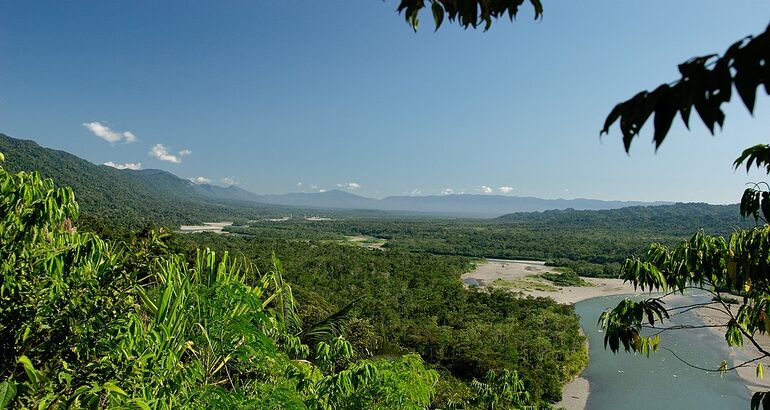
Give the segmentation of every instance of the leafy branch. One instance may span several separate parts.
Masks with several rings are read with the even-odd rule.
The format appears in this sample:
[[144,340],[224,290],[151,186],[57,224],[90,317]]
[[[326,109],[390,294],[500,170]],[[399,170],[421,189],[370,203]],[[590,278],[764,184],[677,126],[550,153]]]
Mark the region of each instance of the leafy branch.
[[753,115],[758,85],[763,85],[766,93],[770,94],[770,35],[767,30],[756,36],[748,36],[736,42],[728,48],[722,56],[714,54],[693,58],[679,65],[680,79],[668,84],[663,84],[652,91],[642,91],[627,101],[617,104],[606,118],[604,126],[600,134],[607,134],[611,126],[619,121],[625,150],[629,151],[631,143],[651,116],[653,116],[654,134],[653,139],[657,150],[665,139],[677,113],[688,129],[691,112],[695,110],[712,135],[717,125],[722,128],[726,116],[720,107],[731,100],[733,86],[746,107]]
[[[464,28],[472,27],[476,29],[483,24],[485,32],[491,27],[493,19],[503,18],[507,15],[512,22],[516,17],[520,7],[526,0],[429,0],[430,5],[435,25],[435,30],[439,29],[446,16],[450,22],[457,22]],[[403,13],[405,20],[416,32],[418,28],[420,11],[426,7],[426,0],[401,0],[397,10],[399,14]],[[543,17],[543,7],[540,0],[528,0],[535,12],[535,20]]]

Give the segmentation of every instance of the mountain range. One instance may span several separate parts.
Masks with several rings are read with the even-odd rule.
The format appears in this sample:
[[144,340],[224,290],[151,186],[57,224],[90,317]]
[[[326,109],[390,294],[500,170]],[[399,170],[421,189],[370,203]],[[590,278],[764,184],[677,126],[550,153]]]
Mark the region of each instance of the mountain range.
[[530,197],[472,194],[459,194],[424,196],[391,196],[380,199],[369,198],[338,190],[331,190],[326,192],[312,193],[294,193],[278,195],[254,195],[253,200],[261,203],[299,207],[350,209],[362,209],[427,213],[455,216],[482,217],[494,217],[515,212],[528,212],[565,209],[592,210],[614,209],[632,206],[670,204],[666,202],[609,201],[590,199],[546,199]]
[[120,170],[104,165],[97,165],[69,153],[42,147],[33,141],[16,139],[0,133],[0,151],[7,155],[2,166],[11,171],[38,171],[45,177],[51,177],[60,185],[67,185],[72,187],[85,213],[95,213],[105,218],[116,217],[133,221],[137,224],[155,223],[175,225],[217,219],[256,218],[290,212],[287,208],[302,208],[306,211],[323,209],[391,211],[464,217],[493,217],[516,212],[527,212],[566,209],[587,210],[601,210],[643,205],[662,205],[666,202],[610,201],[591,199],[545,199],[533,197],[458,194],[435,196],[391,196],[381,199],[369,198],[338,190],[313,193],[292,193],[277,195],[260,195],[235,186],[224,187],[207,184],[197,184],[166,171],[154,169],[136,170]]

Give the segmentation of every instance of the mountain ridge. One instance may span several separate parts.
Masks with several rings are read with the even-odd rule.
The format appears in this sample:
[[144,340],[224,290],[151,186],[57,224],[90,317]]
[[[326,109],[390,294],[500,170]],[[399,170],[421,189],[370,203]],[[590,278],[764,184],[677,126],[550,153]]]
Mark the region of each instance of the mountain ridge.
[[338,189],[321,192],[298,192],[282,194],[258,194],[233,185],[225,187],[211,184],[198,184],[167,171],[157,169],[121,170],[104,165],[97,165],[64,151],[42,147],[36,141],[16,139],[0,133],[0,151],[7,154],[3,166],[12,171],[39,171],[45,177],[53,177],[58,184],[72,186],[83,208],[90,212],[98,209],[107,216],[128,213],[131,217],[147,222],[154,218],[156,223],[170,221],[191,223],[200,220],[200,215],[210,216],[251,218],[269,209],[289,207],[311,209],[393,211],[461,217],[478,217],[487,218],[520,212],[535,212],[564,209],[589,210],[618,209],[633,206],[650,206],[668,204],[672,202],[614,201],[582,198],[570,199],[547,199],[531,197],[478,194],[461,194],[414,196],[389,196],[381,199],[369,198]]

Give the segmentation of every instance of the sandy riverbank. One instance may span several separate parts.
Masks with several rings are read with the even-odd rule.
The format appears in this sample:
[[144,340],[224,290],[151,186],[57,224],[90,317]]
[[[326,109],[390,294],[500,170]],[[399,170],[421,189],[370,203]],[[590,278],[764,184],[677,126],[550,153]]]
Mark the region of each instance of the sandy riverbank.
[[[628,294],[632,295],[642,293],[635,291],[632,285],[617,279],[583,278],[594,286],[586,287],[555,287],[547,281],[537,276],[541,274],[553,271],[553,267],[545,266],[544,262],[536,261],[504,260],[491,259],[478,265],[475,270],[462,275],[462,279],[466,285],[470,283],[482,287],[506,285],[505,288],[530,296],[551,298],[560,303],[571,304],[597,297]],[[563,408],[567,410],[585,410],[590,392],[590,383],[582,377],[578,377],[563,387],[563,400],[555,404],[554,408]],[[764,380],[756,377],[756,363],[735,370],[737,374],[744,381],[747,389],[751,392],[770,390],[770,374]],[[729,348],[729,357],[724,358],[736,364],[750,360],[761,355],[753,345],[747,344],[741,348]],[[726,314],[707,309],[694,310],[698,317],[707,325],[725,324],[728,318]],[[716,338],[724,339],[724,328],[711,328]],[[770,336],[759,336],[758,342],[764,346],[770,346]],[[666,299],[672,301],[677,298],[684,298],[688,296],[671,296]],[[766,368],[770,364],[770,360],[762,360]],[[733,315],[737,312],[738,305],[733,305]],[[551,287],[547,290],[541,289]]]
[[[553,291],[537,290],[528,285],[538,281],[548,286],[548,281],[535,277],[543,273],[552,272],[554,268],[546,265],[541,261],[503,260],[489,259],[485,262],[478,264],[475,270],[462,275],[461,279],[467,284],[474,283],[481,287],[494,286],[495,281],[499,279],[506,283],[523,284],[521,288],[511,287],[511,291],[521,292],[526,295],[536,297],[547,297],[563,304],[573,304],[580,301],[597,297],[637,293],[631,284],[625,283],[620,279],[588,278],[582,278],[593,286],[583,287],[553,287]],[[563,408],[567,410],[585,410],[590,392],[590,383],[582,377],[578,377],[564,386],[563,391],[562,401],[555,404],[554,408]]]
[[180,232],[185,233],[191,233],[210,232],[220,234],[227,233],[222,229],[233,225],[233,222],[212,222],[208,223],[203,223],[203,225],[190,226],[186,225],[182,225],[180,228]]
[[[756,375],[756,362],[749,365],[739,368],[735,370],[738,376],[745,381],[746,387],[751,393],[770,390],[770,374],[766,375],[764,379],[759,379]],[[762,355],[755,346],[751,344],[747,339],[743,347],[733,347],[729,348],[729,357],[724,359],[732,361],[734,365],[751,360]],[[706,324],[711,326],[727,324],[729,318],[728,314],[711,309],[698,309],[693,312]],[[759,335],[756,340],[763,348],[770,345],[770,335]],[[724,338],[726,327],[718,327],[716,328],[710,328],[715,337]],[[737,313],[739,305],[728,305],[733,315]],[[770,364],[770,360],[765,359],[760,361],[766,368]]]
[[[541,261],[527,261],[490,259],[477,265],[476,269],[461,276],[462,280],[467,283],[471,279],[476,281],[480,287],[494,286],[495,281],[499,279],[508,283],[514,283],[526,279],[526,283],[540,282],[545,285],[551,283],[543,279],[539,279],[533,276],[553,271],[554,267],[547,266]],[[588,278],[582,278],[593,286],[583,287],[556,287],[551,291],[531,289],[525,286],[519,287],[510,287],[510,290],[523,293],[530,296],[551,298],[560,303],[567,304],[573,304],[580,301],[596,297],[636,293],[632,285],[625,283],[620,279]]]

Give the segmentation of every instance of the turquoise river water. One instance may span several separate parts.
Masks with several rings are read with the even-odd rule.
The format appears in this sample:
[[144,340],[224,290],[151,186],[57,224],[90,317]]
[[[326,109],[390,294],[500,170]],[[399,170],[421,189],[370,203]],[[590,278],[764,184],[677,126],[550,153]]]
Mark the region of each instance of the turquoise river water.
[[[596,324],[601,311],[614,306],[624,297],[614,296],[595,298],[580,302],[575,305],[577,313],[581,316],[581,325],[589,339],[589,351],[590,363],[581,376],[591,382],[587,408],[592,410],[617,409],[638,410],[661,409],[750,409],[750,394],[741,379],[732,371],[722,377],[717,373],[708,373],[688,367],[667,351],[652,353],[649,357],[625,353],[614,354],[604,349],[603,336]],[[663,333],[660,344],[670,348],[687,361],[708,368],[718,368],[723,359],[729,360],[728,351],[724,339],[708,329],[696,329]],[[691,312],[680,316],[683,321],[698,321]],[[693,296],[694,300],[708,300],[701,296]]]

